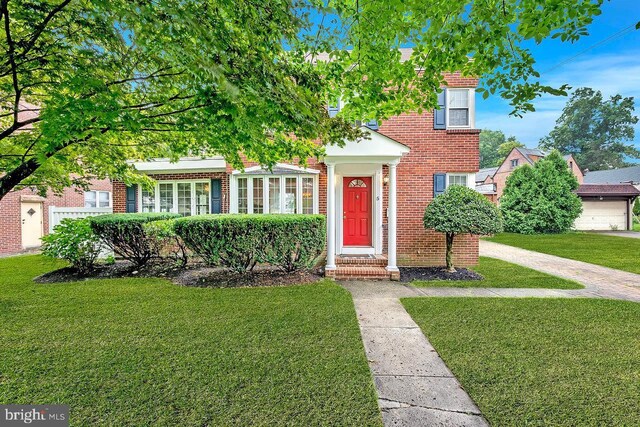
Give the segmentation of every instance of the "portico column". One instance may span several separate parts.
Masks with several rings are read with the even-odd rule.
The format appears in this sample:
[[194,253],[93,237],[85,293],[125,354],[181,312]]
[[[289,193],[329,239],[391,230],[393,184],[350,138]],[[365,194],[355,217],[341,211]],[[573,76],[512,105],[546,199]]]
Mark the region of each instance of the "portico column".
[[399,271],[396,264],[396,239],[397,217],[396,174],[397,161],[388,164],[389,170],[389,183],[388,206],[388,252],[387,254],[388,260],[387,271]]
[[336,249],[336,231],[335,233],[336,226],[335,197],[335,165],[327,163],[327,168],[327,260],[325,270],[335,270],[336,268],[335,257]]

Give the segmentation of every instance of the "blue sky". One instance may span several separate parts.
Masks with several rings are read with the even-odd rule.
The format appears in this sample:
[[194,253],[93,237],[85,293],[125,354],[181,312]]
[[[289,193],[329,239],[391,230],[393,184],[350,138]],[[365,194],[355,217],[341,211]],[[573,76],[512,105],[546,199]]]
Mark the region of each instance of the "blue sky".
[[[600,91],[606,96],[617,94],[635,97],[636,115],[640,115],[640,30],[635,30],[635,23],[640,21],[640,0],[613,0],[603,5],[602,14],[596,18],[589,28],[589,36],[581,38],[578,42],[573,44],[548,39],[533,49],[542,83],[558,86],[565,83],[575,88],[587,86]],[[527,113],[522,119],[508,116],[511,109],[506,101],[497,96],[484,100],[479,95],[476,99],[476,127],[503,131],[507,136],[513,135],[527,146],[532,148],[537,146],[539,140],[552,129],[568,98],[550,96],[539,98],[535,101],[536,112]],[[595,45],[633,24],[633,29],[574,58],[579,53]],[[640,123],[636,127],[635,143],[640,149]]]

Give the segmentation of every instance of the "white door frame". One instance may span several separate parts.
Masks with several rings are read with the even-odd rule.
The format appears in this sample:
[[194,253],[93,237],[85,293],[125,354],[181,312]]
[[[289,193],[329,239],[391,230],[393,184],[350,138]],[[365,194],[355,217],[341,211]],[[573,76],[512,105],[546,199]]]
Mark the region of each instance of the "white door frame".
[[[336,250],[338,254],[382,254],[382,246],[383,239],[382,234],[383,212],[382,201],[383,203],[382,178],[382,164],[336,164],[336,171]],[[372,196],[372,246],[344,246],[343,241],[343,194],[344,178],[349,178],[352,177],[372,177]]]

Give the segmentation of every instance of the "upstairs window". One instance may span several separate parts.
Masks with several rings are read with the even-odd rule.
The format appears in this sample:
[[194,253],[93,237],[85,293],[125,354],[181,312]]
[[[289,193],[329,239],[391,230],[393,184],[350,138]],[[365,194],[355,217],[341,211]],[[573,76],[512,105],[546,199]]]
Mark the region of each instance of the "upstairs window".
[[[329,117],[334,118],[344,106],[344,104],[341,98],[339,98],[333,102],[329,102],[328,109]],[[378,122],[375,118],[370,120],[357,120],[353,123],[356,127],[365,126],[372,130],[378,130],[379,126]]]
[[519,162],[519,160],[518,159],[515,159],[511,160],[511,169],[513,169],[517,167]]
[[470,127],[471,123],[471,118],[470,93],[469,89],[448,89],[447,94],[448,124],[449,127]]

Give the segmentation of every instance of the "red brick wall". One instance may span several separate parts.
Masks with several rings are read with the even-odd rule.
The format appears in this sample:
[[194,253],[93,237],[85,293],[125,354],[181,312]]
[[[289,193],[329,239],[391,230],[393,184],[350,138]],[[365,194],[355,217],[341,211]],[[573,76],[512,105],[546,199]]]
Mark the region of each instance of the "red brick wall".
[[[35,192],[29,189],[23,189],[23,190],[12,192],[5,196],[0,202],[0,254],[8,254],[17,253],[23,250],[22,246],[21,225],[21,214],[20,210],[21,200],[24,196],[37,196]],[[84,207],[84,197],[83,190],[72,188],[66,188],[62,195],[58,196],[48,193],[46,198],[43,199],[43,228],[44,234],[47,234],[49,225],[48,211],[50,206],[65,207]],[[94,180],[90,186],[91,190],[112,191],[111,181],[105,180]]]
[[[380,132],[410,147],[410,153],[404,156],[397,167],[397,211],[398,215],[397,232],[397,249],[398,265],[444,265],[445,243],[443,234],[423,229],[423,217],[425,208],[433,198],[433,174],[438,173],[476,173],[479,168],[479,130],[433,130],[433,112],[427,112],[422,114],[412,113],[395,117],[381,124]],[[454,262],[458,265],[473,265],[477,263],[478,253],[478,241],[476,237],[468,236],[459,236],[454,243]],[[389,190],[385,188],[383,212],[386,211]]]

